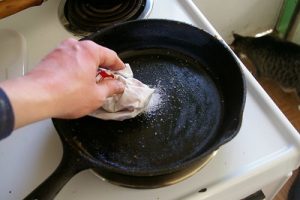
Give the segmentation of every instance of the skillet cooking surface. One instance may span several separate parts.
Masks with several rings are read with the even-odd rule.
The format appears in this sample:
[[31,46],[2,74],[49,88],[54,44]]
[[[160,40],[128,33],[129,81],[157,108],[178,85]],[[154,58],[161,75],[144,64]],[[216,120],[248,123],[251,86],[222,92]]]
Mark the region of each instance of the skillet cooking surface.
[[141,175],[155,175],[158,173],[167,172],[171,169],[198,156],[206,147],[216,134],[222,116],[221,107],[221,98],[218,90],[213,81],[199,64],[187,56],[168,49],[150,49],[123,53],[120,55],[124,61],[130,63],[135,77],[151,87],[155,88],[155,92],[146,112],[136,118],[127,120],[121,122],[100,120],[92,117],[87,117],[70,121],[66,124],[62,124],[65,134],[74,139],[88,152],[96,159],[118,169],[124,169],[125,174],[129,172]]
[[245,88],[243,76],[237,62],[230,51],[218,40],[204,31],[189,25],[175,21],[161,20],[136,20],[104,29],[86,38],[116,51],[124,61],[130,64],[136,78],[156,89],[150,109],[145,113],[135,118],[121,122],[115,121],[103,121],[89,116],[74,120],[64,120],[54,119],[54,124],[63,141],[71,145],[90,159],[96,168],[120,174],[136,176],[150,176],[168,174],[185,168],[197,162],[233,138],[240,128],[245,99]]

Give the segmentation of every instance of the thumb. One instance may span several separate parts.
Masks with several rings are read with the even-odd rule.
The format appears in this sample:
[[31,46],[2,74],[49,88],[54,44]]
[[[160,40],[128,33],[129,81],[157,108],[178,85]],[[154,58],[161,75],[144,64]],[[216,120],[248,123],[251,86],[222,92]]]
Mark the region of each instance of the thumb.
[[98,84],[100,92],[101,95],[105,98],[112,96],[115,94],[119,94],[124,92],[125,86],[121,81],[113,79],[105,79],[98,83]]

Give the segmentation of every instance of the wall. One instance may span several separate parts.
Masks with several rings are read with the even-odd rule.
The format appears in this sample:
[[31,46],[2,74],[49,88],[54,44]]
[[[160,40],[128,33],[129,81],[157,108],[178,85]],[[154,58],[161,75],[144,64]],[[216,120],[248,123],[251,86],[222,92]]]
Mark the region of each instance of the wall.
[[299,12],[296,18],[295,23],[296,24],[293,24],[291,31],[288,36],[288,39],[291,41],[296,43],[300,45],[300,12]]
[[232,39],[232,32],[238,33],[244,35],[254,35],[263,31],[274,28],[280,13],[280,10],[284,0],[194,0],[195,3],[216,29],[226,41],[226,42],[231,43]]

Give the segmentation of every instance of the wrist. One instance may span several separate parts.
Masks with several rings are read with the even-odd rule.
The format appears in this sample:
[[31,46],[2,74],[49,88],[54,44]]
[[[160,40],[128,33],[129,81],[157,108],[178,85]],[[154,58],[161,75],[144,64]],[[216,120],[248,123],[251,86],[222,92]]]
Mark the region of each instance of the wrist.
[[25,76],[3,82],[0,86],[6,93],[11,103],[15,117],[15,128],[18,128],[27,124],[51,117],[53,111],[53,107],[51,99],[51,95],[44,83],[30,75]]

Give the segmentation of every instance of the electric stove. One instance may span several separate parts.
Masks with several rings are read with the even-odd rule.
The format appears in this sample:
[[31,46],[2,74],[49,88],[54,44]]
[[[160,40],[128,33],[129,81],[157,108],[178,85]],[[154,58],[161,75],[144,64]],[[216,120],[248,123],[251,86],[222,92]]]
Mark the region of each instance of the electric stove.
[[[224,200],[253,199],[272,199],[278,191],[300,164],[300,137],[298,133],[249,72],[240,62],[247,83],[247,96],[242,125],[238,134],[235,138],[218,149],[216,155],[200,170],[190,177],[175,184],[154,189],[135,189],[119,186],[98,177],[90,170],[83,171],[72,178],[56,197],[56,199],[97,199],[166,200],[177,199],[200,200],[204,199],[213,200]],[[82,30],[77,23],[71,25],[73,16],[63,16],[66,11],[65,5],[68,0],[52,0],[44,2],[41,6],[31,8],[0,20],[0,54],[9,56],[1,56],[0,68],[4,68],[5,75],[0,76],[3,79],[12,78],[32,69],[44,56],[66,38],[73,37],[78,39],[102,27],[89,22],[87,28]],[[52,124],[51,120],[47,119],[27,126],[14,131],[12,135],[0,142],[0,199],[22,199],[50,175],[58,165],[62,156],[62,147],[59,137]],[[154,0],[149,3],[147,0],[137,4],[143,9],[136,11],[132,19],[132,11],[127,20],[132,20],[144,18],[155,18],[177,20],[193,25],[208,32],[225,43],[192,0]],[[125,19],[116,17],[114,23]],[[112,9],[117,9],[111,5],[106,5]],[[8,58],[15,57],[15,59],[4,60]],[[109,25],[104,23],[103,27]]]

